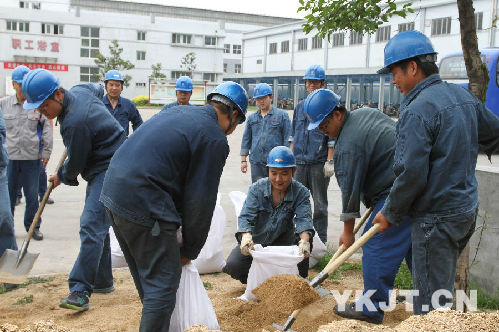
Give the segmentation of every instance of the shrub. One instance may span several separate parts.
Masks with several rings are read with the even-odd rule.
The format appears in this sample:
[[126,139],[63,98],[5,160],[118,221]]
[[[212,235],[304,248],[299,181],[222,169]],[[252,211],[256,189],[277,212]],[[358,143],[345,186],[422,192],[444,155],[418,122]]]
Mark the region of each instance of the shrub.
[[148,104],[149,100],[148,96],[140,95],[131,99],[135,104],[137,106],[144,106]]

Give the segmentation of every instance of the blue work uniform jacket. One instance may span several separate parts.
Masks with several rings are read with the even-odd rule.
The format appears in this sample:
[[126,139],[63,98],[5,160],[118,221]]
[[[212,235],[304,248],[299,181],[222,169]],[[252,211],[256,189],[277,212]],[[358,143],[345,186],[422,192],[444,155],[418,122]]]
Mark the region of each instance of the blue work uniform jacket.
[[345,119],[336,140],[334,155],[333,159],[336,178],[342,194],[342,212],[340,216],[340,221],[346,221],[360,217],[360,204],[361,200],[367,207],[374,206],[377,202],[387,197],[395,177],[392,168],[396,142],[396,124],[391,118],[376,109],[370,108],[362,108],[354,111],[345,113]]
[[252,184],[249,191],[238,219],[238,229],[236,239],[240,233],[247,232],[251,232],[253,241],[263,246],[274,245],[292,245],[296,243],[297,235],[307,231],[312,239],[314,232],[310,200],[310,193],[308,189],[299,182],[293,179],[285,194],[283,201],[277,206],[273,206],[272,190],[272,186],[269,178],[263,178]]
[[189,105],[179,105],[177,101],[176,101],[168,104],[166,104],[162,107],[161,111],[166,110],[166,109],[178,106],[195,106],[189,103],[187,104]]
[[293,152],[295,156],[297,164],[311,164],[324,163],[327,159],[328,147],[334,147],[334,140],[330,139],[316,128],[313,130],[308,130],[309,121],[304,111],[304,101],[302,101],[296,105],[294,112],[292,124],[291,135],[289,139],[293,144]]
[[260,110],[248,116],[245,129],[242,140],[240,155],[245,156],[249,155],[250,162],[255,163],[267,163],[267,156],[271,149],[277,146],[289,146],[290,129],[291,125],[288,114],[283,110],[272,107],[268,114],[263,119]]
[[9,159],[6,147],[6,126],[5,122],[1,108],[0,109],[0,170],[8,165]]
[[479,144],[483,144],[488,155],[499,146],[499,118],[490,111],[469,91],[458,85],[443,82],[438,75],[432,75],[419,83],[407,94],[401,104],[401,111],[397,127],[397,142],[393,168],[396,178],[382,211],[383,215],[393,224],[399,224],[403,215],[410,215],[415,222],[463,219],[475,214],[478,203],[477,181],[475,177],[475,170]]
[[131,122],[133,131],[135,131],[143,122],[143,121],[135,105],[131,100],[121,97],[118,98],[118,102],[114,110],[109,99],[107,93],[102,100],[105,105],[109,111],[115,118],[120,124],[123,128],[127,137],[129,134],[129,122]]
[[142,125],[141,129],[129,137],[113,158],[106,174],[100,199],[109,210],[132,222],[152,228],[158,222],[170,222],[182,226],[183,246],[180,251],[182,256],[191,259],[196,258],[204,244],[211,224],[211,220],[217,197],[217,192],[221,174],[229,151],[226,135],[218,124],[218,118],[215,110],[210,104],[202,107],[190,106],[173,107],[166,112],[160,112]]
[[64,98],[62,110],[57,119],[60,124],[60,132],[65,146],[67,150],[68,158],[57,173],[58,179],[64,184],[74,186],[78,185],[77,177],[80,173],[84,180],[91,181],[96,175],[106,171],[112,156],[126,138],[122,127],[108,111],[102,102],[102,98],[104,91],[103,87],[98,84],[92,83],[75,86],[69,90],[64,90]]

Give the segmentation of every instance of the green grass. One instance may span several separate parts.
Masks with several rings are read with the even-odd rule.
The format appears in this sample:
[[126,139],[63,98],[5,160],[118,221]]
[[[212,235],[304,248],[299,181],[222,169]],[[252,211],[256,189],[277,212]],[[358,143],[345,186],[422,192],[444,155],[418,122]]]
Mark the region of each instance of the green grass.
[[22,298],[17,299],[15,305],[22,305],[30,303],[34,302],[33,301],[33,295],[29,295]]
[[395,279],[394,284],[394,288],[401,289],[413,289],[413,282],[412,278],[411,273],[408,268],[407,263],[403,262],[400,267]]
[[476,289],[477,291],[477,305],[478,309],[483,310],[487,309],[488,310],[499,310],[499,298],[497,297],[490,296],[484,289],[478,286],[472,282],[469,282],[469,286],[470,290],[472,289]]
[[0,287],[0,294],[20,288],[25,288],[29,285],[31,284],[46,283],[51,281],[55,278],[53,277],[49,277],[45,278],[41,277],[34,277],[32,278],[28,278],[27,282],[20,284],[15,288],[14,289],[6,290],[2,287]]
[[203,285],[206,290],[209,290],[213,288],[213,286],[210,282],[204,281],[203,280]]
[[[344,263],[329,276],[328,278],[337,280],[342,279],[342,277],[341,273],[346,271],[353,270],[358,270],[362,269],[362,267],[361,263]],[[323,270],[329,262],[333,255],[333,254],[329,252],[325,254],[313,268],[313,270],[319,272]]]
[[256,106],[248,106],[247,109],[247,111],[257,111],[258,109],[258,107]]

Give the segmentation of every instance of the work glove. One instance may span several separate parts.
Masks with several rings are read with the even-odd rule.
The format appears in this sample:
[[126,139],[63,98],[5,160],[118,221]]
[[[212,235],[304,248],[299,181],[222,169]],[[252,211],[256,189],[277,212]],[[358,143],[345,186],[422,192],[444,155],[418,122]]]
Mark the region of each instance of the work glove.
[[327,178],[328,178],[334,175],[334,167],[333,160],[329,160],[325,162],[323,170],[324,172],[324,177]]
[[242,236],[240,247],[241,253],[246,256],[249,256],[250,254],[249,250],[251,249],[254,250],[254,242],[253,242],[251,233],[244,233]]
[[299,253],[304,255],[305,258],[308,258],[310,255],[310,245],[309,241],[303,240],[305,239],[300,239],[299,243],[298,244],[299,249]]

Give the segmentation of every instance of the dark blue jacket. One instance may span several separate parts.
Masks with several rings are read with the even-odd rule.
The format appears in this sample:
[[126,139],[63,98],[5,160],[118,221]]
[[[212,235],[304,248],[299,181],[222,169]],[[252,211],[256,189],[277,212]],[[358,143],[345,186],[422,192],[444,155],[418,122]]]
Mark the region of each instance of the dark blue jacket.
[[[178,106],[182,106],[182,105],[179,105],[177,101],[173,102],[168,104],[166,104],[162,107],[161,111],[166,110],[166,109]],[[189,105],[183,105],[184,106],[195,106],[189,103],[187,104]]]
[[58,117],[62,139],[67,150],[68,158],[57,174],[59,180],[65,184],[74,186],[78,185],[77,177],[80,173],[87,182],[92,180],[96,175],[106,171],[112,156],[125,139],[123,128],[108,111],[102,102],[102,98],[104,90],[102,86],[97,84],[83,84],[64,91],[64,98],[62,110]]
[[131,122],[133,131],[135,131],[143,122],[143,121],[135,105],[131,100],[124,98],[120,96],[117,104],[115,109],[113,110],[111,103],[108,98],[107,93],[102,100],[105,105],[109,111],[115,118],[120,124],[123,128],[127,137],[129,134],[129,122]]
[[397,126],[397,143],[393,168],[396,178],[382,212],[391,223],[399,224],[403,215],[410,215],[415,222],[453,221],[475,215],[478,202],[477,181],[475,177],[475,170],[479,144],[484,144],[488,155],[499,146],[499,118],[490,111],[469,91],[460,86],[443,82],[438,75],[432,75],[415,86],[405,97],[400,107],[401,113]]
[[309,121],[304,112],[304,101],[300,101],[295,108],[293,117],[290,141],[293,143],[293,152],[295,156],[297,164],[311,164],[324,163],[327,159],[328,147],[334,147],[334,140],[330,139],[325,135],[320,132],[317,128],[310,131],[308,129]]
[[182,256],[191,259],[196,258],[204,244],[211,224],[211,220],[217,197],[217,192],[221,174],[229,151],[226,135],[218,124],[218,118],[215,110],[210,104],[202,107],[192,106],[182,106],[170,108],[167,112],[160,112],[143,124],[140,130],[130,136],[114,156],[105,177],[101,198],[105,206],[115,213],[128,220],[152,228],[156,222],[172,222],[182,226],[183,239]]

